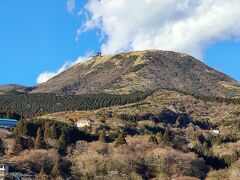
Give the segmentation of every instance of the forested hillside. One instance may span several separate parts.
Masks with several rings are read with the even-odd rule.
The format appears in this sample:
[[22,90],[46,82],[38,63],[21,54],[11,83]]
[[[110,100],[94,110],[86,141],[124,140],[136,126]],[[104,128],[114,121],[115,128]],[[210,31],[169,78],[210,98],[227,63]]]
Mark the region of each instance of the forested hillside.
[[[35,118],[22,118],[13,132],[0,131],[0,158],[11,164],[11,174],[18,172],[30,172],[37,178],[50,178],[95,179],[100,177],[110,179],[149,179],[154,178],[166,180],[170,179],[189,180],[203,179],[214,180],[222,179],[231,180],[236,178],[239,170],[240,146],[240,108],[238,100],[192,95],[185,92],[164,89],[160,89],[152,93],[139,93],[128,95],[113,95],[101,94],[78,96],[79,99],[74,96],[53,96],[49,94],[34,96],[17,95],[15,102],[25,99],[25,104],[32,102],[26,101],[30,96],[36,105],[49,96],[53,98],[45,106],[50,107],[51,103],[63,102],[68,103],[64,98],[75,99],[79,103],[84,103],[89,109],[82,111],[66,111],[49,114]],[[75,123],[88,120],[92,121],[89,126],[77,128]],[[134,101],[138,103],[113,106],[94,110],[89,110],[105,105],[130,103]],[[10,117],[10,113],[1,114]],[[104,98],[112,99],[111,103]]]
[[75,110],[88,110],[95,109],[117,105],[122,105],[142,101],[147,97],[153,92],[147,92],[145,93],[141,92],[137,92],[131,94],[125,95],[103,94],[105,93],[97,94],[75,95],[60,96],[52,94],[22,94],[0,95],[0,112],[7,112],[16,113],[28,117],[34,117],[45,114],[50,113],[62,111]]

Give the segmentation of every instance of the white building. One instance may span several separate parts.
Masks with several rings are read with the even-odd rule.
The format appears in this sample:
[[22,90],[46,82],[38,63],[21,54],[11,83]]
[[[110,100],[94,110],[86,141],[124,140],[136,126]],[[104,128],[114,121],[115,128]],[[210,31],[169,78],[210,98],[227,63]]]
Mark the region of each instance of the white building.
[[86,120],[80,120],[77,122],[76,123],[77,127],[79,128],[84,127],[88,127],[92,125],[93,121],[88,119]]
[[3,180],[5,176],[9,173],[9,169],[8,165],[2,164],[0,164],[0,180]]
[[220,130],[216,129],[215,130],[211,130],[212,133],[215,134],[220,134]]

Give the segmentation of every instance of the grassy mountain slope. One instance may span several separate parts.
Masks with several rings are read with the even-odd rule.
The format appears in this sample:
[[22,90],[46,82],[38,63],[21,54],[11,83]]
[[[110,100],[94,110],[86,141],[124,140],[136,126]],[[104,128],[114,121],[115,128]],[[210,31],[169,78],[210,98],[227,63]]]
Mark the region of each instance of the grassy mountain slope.
[[31,90],[31,88],[29,87],[24,86],[20,85],[12,84],[9,84],[5,85],[0,85],[0,95],[3,94],[16,94],[25,93]]
[[181,90],[190,92],[190,93],[224,97],[238,97],[240,94],[240,84],[226,75],[219,72],[209,67],[200,61],[192,57],[185,54],[167,51],[149,50],[145,51],[123,53],[111,56],[98,56],[89,61],[82,64],[78,64],[63,72],[45,83],[37,85],[35,90],[31,91],[34,93],[48,93],[71,94],[82,94],[91,92],[95,93],[100,92],[125,94],[136,91],[145,91],[154,90],[159,88],[163,88]]

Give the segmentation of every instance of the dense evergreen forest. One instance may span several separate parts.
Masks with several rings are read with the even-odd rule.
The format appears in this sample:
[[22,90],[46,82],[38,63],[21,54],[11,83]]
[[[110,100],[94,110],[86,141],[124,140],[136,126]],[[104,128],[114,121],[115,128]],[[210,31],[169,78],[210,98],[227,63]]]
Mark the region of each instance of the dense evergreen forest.
[[73,95],[64,96],[60,96],[52,94],[34,94],[0,95],[0,112],[6,113],[9,112],[19,114],[28,117],[32,117],[50,113],[62,111],[75,110],[89,110],[96,109],[104,107],[108,107],[116,105],[121,105],[138,102],[143,100],[147,98],[153,92],[147,92],[145,93],[141,92],[138,92],[126,95],[103,94],[105,93],[97,94]]
[[[33,117],[50,113],[63,111],[76,110],[90,110],[117,105],[122,105],[139,102],[144,100],[155,91],[150,92],[134,92],[136,93],[118,95],[114,94],[107,94],[103,93],[95,94],[71,95],[62,96],[53,94],[18,94],[10,94],[0,95],[0,113],[5,114],[8,112],[11,112],[11,114],[19,114],[28,117]],[[199,95],[194,94],[184,91],[178,91],[175,89],[165,89],[179,92],[186,95],[190,95],[198,99],[205,101],[224,103],[231,104],[240,104],[240,98],[232,99],[225,98],[219,97],[211,97],[197,94]]]

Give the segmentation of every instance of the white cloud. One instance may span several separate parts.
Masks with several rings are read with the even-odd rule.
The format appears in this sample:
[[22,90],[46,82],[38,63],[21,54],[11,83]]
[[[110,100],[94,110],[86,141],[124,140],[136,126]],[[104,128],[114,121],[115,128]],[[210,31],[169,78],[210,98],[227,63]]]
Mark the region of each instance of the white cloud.
[[[104,42],[101,47],[103,54],[110,54],[127,50],[134,50],[157,49],[178,51],[187,53],[196,57],[201,58],[206,48],[213,43],[230,39],[238,40],[240,37],[240,0],[89,0],[85,7],[85,11],[81,10],[77,16],[83,16],[87,21],[77,31],[77,41],[81,33],[91,30],[96,29],[100,30],[100,38],[105,37]],[[45,72],[39,75],[36,83],[42,83],[55,76],[78,62],[83,62],[90,56],[78,58],[74,63],[70,62],[66,63],[58,70],[54,72]],[[69,12],[73,12],[75,8],[75,0],[67,0],[67,8]]]
[[93,53],[88,53],[87,55],[78,57],[78,59],[76,61],[72,62],[73,61],[68,61],[59,69],[53,72],[46,71],[40,74],[37,78],[37,84],[43,83],[47,81],[57,75],[61,73],[70,67],[74,65],[79,63],[83,63],[89,60],[92,54]]
[[74,11],[75,7],[75,0],[67,0],[67,2],[66,3],[68,12],[72,13]]
[[240,25],[239,21],[240,17],[240,0],[153,0],[89,0],[85,7],[85,10],[88,14],[86,21],[82,27],[78,31],[78,35],[83,32],[95,29],[100,29],[105,36],[106,40],[101,47],[104,54],[108,54],[126,50],[162,49],[185,52],[199,58],[201,58],[206,48],[211,44],[220,41],[240,37]]

